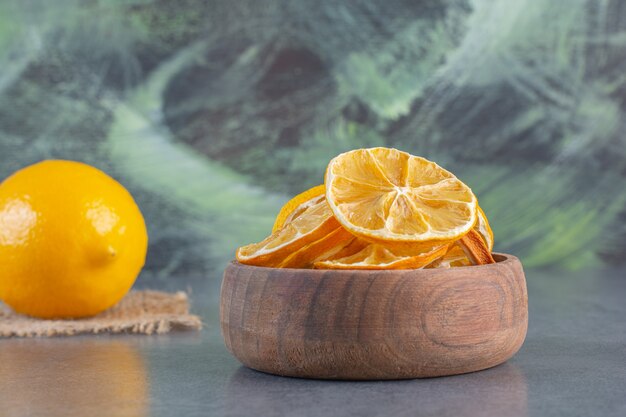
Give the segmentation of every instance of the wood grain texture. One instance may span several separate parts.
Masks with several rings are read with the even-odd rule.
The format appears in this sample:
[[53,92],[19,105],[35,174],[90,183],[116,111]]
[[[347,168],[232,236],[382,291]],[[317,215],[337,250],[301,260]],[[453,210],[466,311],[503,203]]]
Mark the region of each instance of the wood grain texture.
[[362,271],[278,269],[248,266],[233,262],[226,268],[222,285],[220,313],[222,333],[227,347],[245,366],[265,372],[287,376],[332,379],[397,379],[442,376],[482,370],[505,362],[516,353],[525,339],[528,319],[526,283],[521,263],[515,256],[494,253],[496,264],[445,269]]

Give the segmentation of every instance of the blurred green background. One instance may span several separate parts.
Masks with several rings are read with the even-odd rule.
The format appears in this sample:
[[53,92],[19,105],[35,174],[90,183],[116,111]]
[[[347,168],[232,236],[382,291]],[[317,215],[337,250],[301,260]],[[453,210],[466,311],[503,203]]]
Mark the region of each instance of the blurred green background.
[[280,206],[292,195],[320,182],[328,160],[340,152],[359,147],[391,146],[432,159],[453,172],[474,189],[494,228],[497,250],[519,255],[527,267],[578,268],[626,264],[626,2],[619,0],[443,0],[337,1],[275,0],[259,1],[73,0],[0,0],[0,179],[23,166],[51,157],[84,161],[107,171],[131,190],[147,218],[151,245],[141,285],[170,287],[218,285],[221,272],[237,246],[264,238]]

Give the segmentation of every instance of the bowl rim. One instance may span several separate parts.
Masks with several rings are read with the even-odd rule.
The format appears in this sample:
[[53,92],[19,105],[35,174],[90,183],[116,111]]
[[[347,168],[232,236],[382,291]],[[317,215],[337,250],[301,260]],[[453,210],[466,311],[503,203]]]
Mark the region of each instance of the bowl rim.
[[465,272],[470,270],[474,271],[482,269],[492,269],[515,264],[521,264],[521,261],[515,256],[507,253],[493,252],[492,254],[496,262],[495,264],[475,265],[447,268],[417,269],[318,269],[296,268],[282,268],[251,265],[241,263],[236,260],[232,260],[228,263],[228,267],[232,266],[239,268],[254,269],[258,271],[281,271],[293,273],[321,274],[332,273],[343,274],[347,273],[352,274],[394,274],[403,273],[422,274],[429,275],[435,273],[457,273]]

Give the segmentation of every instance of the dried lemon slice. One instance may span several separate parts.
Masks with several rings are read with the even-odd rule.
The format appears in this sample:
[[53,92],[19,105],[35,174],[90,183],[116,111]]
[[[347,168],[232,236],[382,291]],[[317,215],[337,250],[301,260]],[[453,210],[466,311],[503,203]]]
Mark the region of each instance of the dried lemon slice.
[[236,257],[239,262],[251,265],[274,267],[278,266],[290,256],[301,249],[327,236],[341,227],[324,198],[321,198],[301,211],[299,215],[274,233],[262,241],[241,247],[237,250]]
[[394,243],[439,242],[443,243],[459,239],[471,229],[476,222],[477,204],[476,199],[470,188],[453,175],[433,162],[395,149],[383,148],[352,150],[337,156],[329,163],[325,177],[326,197],[329,205],[338,221],[353,234],[374,242],[381,242],[387,245]]
[[283,227],[283,225],[299,215],[307,208],[319,201],[325,193],[325,187],[323,184],[311,188],[297,195],[291,199],[282,207],[277,216],[271,233],[273,233]]
[[428,251],[416,254],[402,253],[379,244],[369,244],[365,248],[353,255],[333,260],[321,261],[315,263],[315,268],[322,269],[416,269],[423,268],[444,255],[447,250],[447,245],[438,246]]

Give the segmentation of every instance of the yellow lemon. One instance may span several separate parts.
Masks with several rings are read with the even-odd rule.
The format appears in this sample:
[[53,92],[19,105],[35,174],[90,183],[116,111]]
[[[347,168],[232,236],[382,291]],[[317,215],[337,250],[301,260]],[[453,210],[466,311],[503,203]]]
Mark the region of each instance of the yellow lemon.
[[144,219],[137,205],[130,194],[123,186],[100,170],[80,162],[51,160],[38,163],[18,171],[0,184],[0,299],[20,313],[42,318],[75,318],[94,315],[116,304],[130,289],[145,262],[148,240]]

